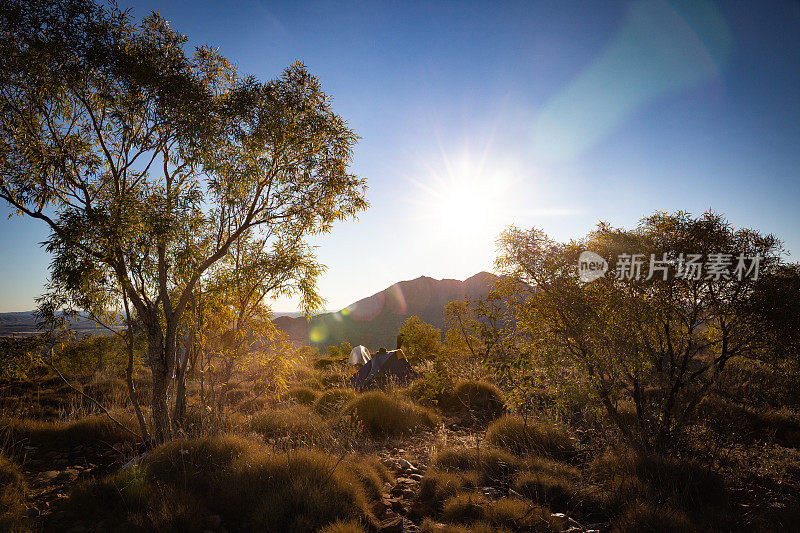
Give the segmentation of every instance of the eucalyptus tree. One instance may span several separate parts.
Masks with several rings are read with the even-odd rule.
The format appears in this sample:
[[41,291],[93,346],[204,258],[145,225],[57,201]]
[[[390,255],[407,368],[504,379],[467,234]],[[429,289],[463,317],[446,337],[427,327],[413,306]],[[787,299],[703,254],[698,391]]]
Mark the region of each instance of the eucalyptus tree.
[[[626,231],[602,223],[581,241],[557,242],[536,228],[526,231],[511,227],[502,234],[497,262],[516,323],[517,350],[508,357],[498,357],[494,362],[499,369],[522,369],[507,374],[525,376],[524,388],[546,385],[558,400],[592,397],[605,409],[610,420],[630,442],[647,449],[664,449],[690,420],[699,403],[712,389],[732,357],[760,357],[775,325],[766,323],[763,312],[764,282],[784,270],[781,242],[774,236],[743,228],[734,228],[724,217],[710,212],[697,217],[682,213],[657,213],[642,220],[638,227]],[[605,275],[593,280],[581,279],[578,259],[588,250],[610,261],[616,260]],[[786,298],[785,288],[770,282],[769,287]]]
[[[320,82],[299,62],[287,67],[278,78],[265,82],[238,74],[236,67],[211,46],[189,49],[186,38],[155,13],[137,23],[128,11],[89,0],[38,1],[12,0],[0,5],[0,194],[17,213],[43,221],[51,230],[45,246],[52,255],[51,284],[56,290],[77,294],[119,293],[126,299],[147,333],[147,361],[153,373],[153,432],[157,441],[170,437],[172,428],[167,395],[178,367],[177,342],[180,325],[196,287],[212,267],[228,255],[232,244],[248,231],[310,259],[306,236],[330,231],[335,221],[352,217],[366,208],[365,181],[348,170],[358,136],[331,107],[331,98],[323,92]],[[296,287],[311,305],[317,303],[313,274]]]

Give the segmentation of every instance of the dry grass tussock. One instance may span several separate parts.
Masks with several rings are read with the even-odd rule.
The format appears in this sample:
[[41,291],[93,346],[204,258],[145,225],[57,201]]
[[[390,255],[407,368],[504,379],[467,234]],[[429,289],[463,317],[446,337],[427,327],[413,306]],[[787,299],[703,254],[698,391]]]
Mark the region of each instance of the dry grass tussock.
[[[367,504],[387,474],[372,461],[356,457],[339,457],[309,448],[273,453],[257,442],[236,436],[219,436],[208,438],[175,440],[156,449],[138,466],[103,479],[85,483],[75,488],[70,496],[70,507],[75,515],[110,520],[114,530],[132,526],[155,530],[193,530],[206,515],[219,514],[229,530],[307,532],[328,526],[337,521],[367,523],[370,517]],[[160,503],[166,499],[170,506]]]
[[19,468],[4,455],[0,454],[0,531],[15,532],[23,533],[29,530],[26,512],[25,498],[27,487],[22,473]]
[[343,412],[357,420],[362,424],[367,434],[375,438],[408,435],[418,429],[434,427],[439,421],[439,416],[432,410],[419,406],[397,394],[392,395],[381,392],[373,391],[357,396],[346,405]]

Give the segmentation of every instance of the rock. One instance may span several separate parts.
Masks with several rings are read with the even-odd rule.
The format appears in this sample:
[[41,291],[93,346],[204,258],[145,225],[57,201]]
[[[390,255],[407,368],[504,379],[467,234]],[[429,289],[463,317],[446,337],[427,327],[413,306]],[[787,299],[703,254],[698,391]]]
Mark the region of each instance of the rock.
[[381,518],[389,507],[386,500],[381,499],[374,502],[371,507],[372,514],[377,518]]
[[408,477],[413,480],[419,482],[423,479],[423,476],[419,474],[415,473],[411,474]]
[[493,487],[485,486],[486,487],[480,487],[480,492],[490,499],[499,499],[504,496],[503,492]]
[[399,459],[398,462],[399,465],[402,470],[409,470],[413,468],[414,468],[409,461],[403,459]]
[[59,471],[52,470],[50,471],[42,472],[42,474],[41,474],[44,479],[51,480],[55,478],[60,475]]
[[414,480],[410,478],[406,477],[399,477],[397,478],[396,479],[396,483],[399,484],[410,484],[414,483]]
[[435,515],[435,509],[419,501],[415,501],[409,510],[408,515],[409,518],[415,521],[418,521],[424,518]]
[[404,489],[401,494],[403,498],[410,500],[414,499],[416,495],[415,491],[410,489]]
[[381,522],[378,527],[379,533],[402,533],[404,530],[404,525],[402,517],[396,517],[394,518],[390,518]]
[[220,527],[222,521],[219,515],[213,514],[215,515],[210,515],[204,518],[203,522],[203,526],[211,530],[215,530]]

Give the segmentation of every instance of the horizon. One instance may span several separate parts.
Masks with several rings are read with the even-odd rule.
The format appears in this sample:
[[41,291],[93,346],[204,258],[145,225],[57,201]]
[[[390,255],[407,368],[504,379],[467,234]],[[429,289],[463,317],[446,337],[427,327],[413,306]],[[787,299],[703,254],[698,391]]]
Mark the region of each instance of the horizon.
[[[558,241],[583,237],[602,220],[627,229],[654,211],[722,212],[736,227],[750,227],[782,238],[789,254],[800,251],[800,182],[796,172],[800,162],[800,36],[794,30],[800,21],[800,6],[789,2],[768,2],[756,13],[745,5],[714,2],[674,2],[658,1],[546,4],[425,4],[333,6],[319,2],[288,5],[247,2],[236,8],[199,2],[168,6],[127,0],[119,3],[139,19],[156,9],[194,45],[210,43],[238,65],[240,73],[271,80],[295,59],[303,61],[334,100],[333,107],[362,138],[355,150],[352,171],[368,180],[370,208],[356,220],[335,224],[330,234],[310,239],[327,271],[318,279],[326,309],[340,309],[377,290],[424,275],[436,278],[463,279],[479,271],[492,271],[495,236],[506,226],[540,227]],[[21,217],[6,219],[11,211],[4,202],[0,208],[0,312],[27,312],[47,281],[49,255],[37,244],[48,238],[44,224]],[[297,310],[296,299],[281,298],[272,302],[272,309]]]

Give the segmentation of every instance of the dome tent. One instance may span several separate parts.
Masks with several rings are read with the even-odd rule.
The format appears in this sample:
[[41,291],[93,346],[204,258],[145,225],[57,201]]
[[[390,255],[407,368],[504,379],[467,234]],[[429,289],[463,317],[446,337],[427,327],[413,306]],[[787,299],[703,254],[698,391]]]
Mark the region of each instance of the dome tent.
[[418,376],[407,360],[404,353],[401,349],[387,351],[383,348],[375,353],[371,360],[362,366],[350,379],[350,385],[357,390],[364,390],[376,386],[381,387],[389,380],[404,384]]
[[348,360],[348,364],[353,365],[362,365],[367,363],[371,358],[370,353],[368,349],[362,345],[358,345],[352,349]]

